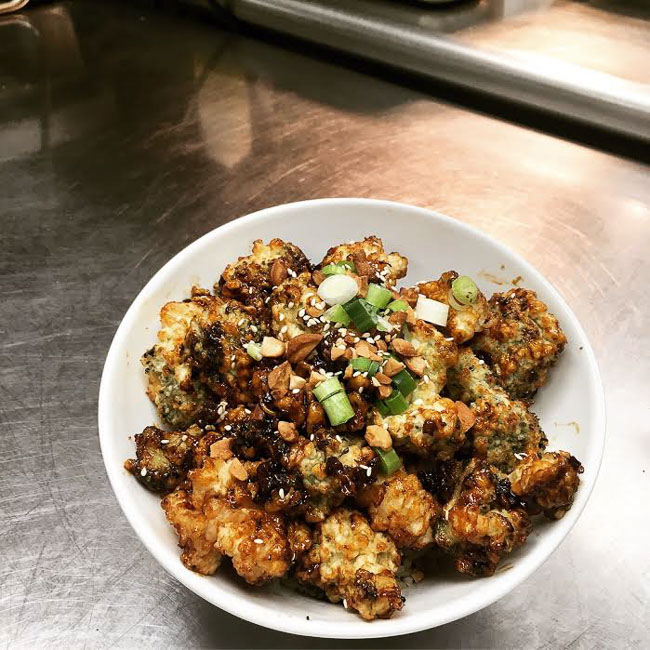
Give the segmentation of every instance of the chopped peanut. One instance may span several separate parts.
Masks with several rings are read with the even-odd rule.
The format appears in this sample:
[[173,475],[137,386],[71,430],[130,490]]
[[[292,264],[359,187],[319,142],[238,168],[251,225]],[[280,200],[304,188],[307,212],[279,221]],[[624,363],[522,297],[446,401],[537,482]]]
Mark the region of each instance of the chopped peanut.
[[387,430],[380,426],[376,425],[369,425],[367,428],[364,436],[369,445],[385,450],[392,448],[392,440],[390,435]]
[[287,345],[286,357],[290,363],[294,364],[304,360],[317,346],[322,341],[323,337],[321,334],[302,334],[291,339]]
[[291,375],[289,383],[289,390],[302,389],[305,385],[307,380],[297,375]]
[[288,442],[293,442],[297,440],[298,436],[295,424],[290,422],[280,421],[278,424],[278,430],[280,437],[284,440]]
[[416,351],[413,344],[401,338],[395,338],[392,342],[392,346],[398,354],[403,357],[411,357],[416,356]]
[[391,377],[398,373],[405,368],[404,364],[398,361],[391,356],[386,362],[382,369],[383,374],[389,377]]
[[219,458],[225,460],[230,459],[233,455],[230,447],[231,443],[231,439],[222,439],[210,445],[210,456],[215,458]]
[[261,353],[263,357],[272,358],[277,358],[283,356],[285,349],[285,344],[276,338],[274,337],[270,337],[264,336],[261,347]]
[[235,458],[230,465],[229,471],[232,476],[238,480],[243,481],[248,480],[248,473],[246,469],[239,460],[240,459]]
[[420,356],[405,358],[405,363],[408,369],[418,376],[422,376],[426,369],[427,364],[424,358]]

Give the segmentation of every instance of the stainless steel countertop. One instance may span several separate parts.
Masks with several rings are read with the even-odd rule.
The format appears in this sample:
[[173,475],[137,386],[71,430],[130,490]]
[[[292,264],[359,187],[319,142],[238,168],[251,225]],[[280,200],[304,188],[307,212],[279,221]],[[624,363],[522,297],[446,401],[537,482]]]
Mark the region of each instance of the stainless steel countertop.
[[[650,280],[650,176],[648,167],[447,105],[370,77],[197,24],[118,5],[87,2],[38,7],[0,26],[0,201],[2,221],[0,244],[0,426],[2,444],[0,564],[0,640],[6,647],[305,647],[648,647],[650,640],[650,535],[649,490]],[[322,196],[362,196],[392,199],[431,207],[485,230],[525,256],[559,288],[580,318],[597,352],[607,395],[609,429],[603,469],[589,505],[565,543],[533,577],[501,601],[472,616],[437,629],[402,638],[354,643],[292,637],[255,627],[209,606],[164,573],[131,531],[112,494],[103,467],[96,431],[97,390],[104,358],[119,320],[140,288],[165,261],[198,236],[242,214],[277,203]]]

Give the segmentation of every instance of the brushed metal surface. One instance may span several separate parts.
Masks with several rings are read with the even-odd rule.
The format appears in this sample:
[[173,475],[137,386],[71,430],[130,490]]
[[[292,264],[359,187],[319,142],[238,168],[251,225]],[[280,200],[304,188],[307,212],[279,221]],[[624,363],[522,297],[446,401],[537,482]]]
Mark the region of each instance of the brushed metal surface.
[[431,207],[483,229],[524,255],[560,289],[584,324],[599,359],[608,400],[609,435],[601,476],[584,514],[564,544],[534,576],[503,600],[467,619],[404,638],[354,643],[354,648],[441,647],[539,648],[648,647],[648,577],[650,570],[648,392],[650,381],[650,335],[647,325],[650,303],[650,175],[648,167],[452,107],[378,80],[207,27],[110,3],[81,2],[36,8],[22,14],[33,29],[0,26],[2,81],[0,88],[0,296],[0,426],[2,446],[0,484],[0,643],[6,647],[278,647],[351,647],[352,643],[289,637],[242,622],[204,603],[166,575],[135,537],[116,504],[104,472],[96,431],[97,390],[104,357],[119,321],[140,288],[167,259],[200,235],[247,212],[282,202],[324,196],[380,197]]
[[[650,85],[568,63],[559,58],[543,56],[543,41],[553,37],[552,32],[541,39],[535,38],[535,30],[523,31],[529,38],[523,39],[529,50],[502,50],[501,36],[508,33],[508,24],[500,23],[492,32],[496,37],[486,39],[493,48],[481,47],[477,39],[445,37],[437,28],[435,20],[428,26],[426,15],[410,13],[399,3],[379,3],[363,0],[351,3],[347,0],[231,0],[229,5],[233,14],[242,21],[309,41],[409,72],[454,83],[525,106],[568,117],[585,124],[594,125],[650,142]],[[588,22],[581,27],[589,30]],[[646,24],[646,38],[650,32]]]

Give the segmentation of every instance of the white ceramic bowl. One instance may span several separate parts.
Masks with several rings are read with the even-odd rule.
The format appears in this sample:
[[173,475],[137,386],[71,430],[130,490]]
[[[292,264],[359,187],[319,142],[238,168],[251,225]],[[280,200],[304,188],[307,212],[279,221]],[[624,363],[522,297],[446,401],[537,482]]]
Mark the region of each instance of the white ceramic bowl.
[[[230,613],[266,627],[297,634],[335,638],[366,638],[405,634],[441,625],[472,613],[496,601],[528,577],[546,560],[576,522],[593,488],[603,453],[605,430],[604,397],[593,351],[574,314],[551,284],[528,263],[496,241],[458,221],[421,208],[389,202],[359,199],[323,199],[279,206],[263,210],[227,224],[203,236],[174,257],[148,283],[130,307],[116,333],[105,364],[99,396],[99,434],[106,469],[120,505],[137,534],[161,565],[193,592]],[[254,589],[225,573],[205,578],[186,569],[180,561],[176,535],[166,521],[158,498],[141,487],[123,468],[123,461],[134,454],[134,443],[127,438],[157,420],[153,408],[145,394],[145,377],[138,359],[155,341],[160,307],[167,301],[186,298],[193,283],[211,288],[228,262],[248,253],[254,240],[279,237],[297,244],[313,262],[321,259],[328,247],[345,241],[362,238],[370,233],[382,237],[388,250],[396,250],[409,258],[408,284],[436,277],[449,268],[474,277],[486,294],[503,289],[482,280],[487,272],[512,278],[521,274],[524,286],[535,290],[557,316],[570,341],[546,385],[540,392],[534,406],[553,448],[567,449],[583,462],[585,470],[574,505],[562,520],[537,528],[525,545],[505,560],[512,568],[488,578],[472,579],[454,575],[430,577],[405,592],[407,599],[404,609],[389,620],[363,621],[340,606],[314,600],[277,586]],[[571,421],[579,423],[580,435],[569,425]]]

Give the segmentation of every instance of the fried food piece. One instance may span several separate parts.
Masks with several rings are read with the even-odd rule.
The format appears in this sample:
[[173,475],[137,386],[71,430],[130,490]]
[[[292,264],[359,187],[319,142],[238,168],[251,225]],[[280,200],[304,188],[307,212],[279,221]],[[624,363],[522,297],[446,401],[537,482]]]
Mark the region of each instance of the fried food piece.
[[[302,251],[296,246],[275,237],[267,245],[261,240],[255,240],[250,255],[239,258],[237,262],[228,265],[223,272],[218,284],[215,288],[215,293],[220,293],[223,297],[237,300],[243,304],[252,307],[259,313],[263,312],[265,308],[265,301],[278,278],[288,277],[289,272],[299,274],[310,271],[309,262]],[[270,276],[275,263],[274,277]]]
[[400,556],[393,542],[383,533],[374,532],[363,515],[356,511],[341,508],[335,511],[322,523],[315,527],[312,546],[299,563],[296,576],[302,583],[315,585],[324,591],[331,602],[343,601],[344,607],[357,611],[363,619],[386,618],[402,608],[401,591],[395,576],[400,563]]
[[440,507],[432,495],[423,488],[417,476],[402,469],[388,477],[384,477],[362,490],[357,499],[358,503],[367,508],[371,527],[376,531],[388,533],[399,549],[422,550],[433,542],[432,525],[440,514]]
[[339,505],[345,497],[354,495],[358,489],[372,482],[372,468],[375,464],[375,454],[360,436],[334,436],[322,431],[319,435],[319,439],[313,441],[301,438],[293,445],[289,454],[288,467],[297,470],[301,476],[306,489],[311,495],[325,497],[330,507]]
[[428,392],[432,388],[439,395],[447,381],[447,370],[458,362],[458,348],[454,342],[449,340],[432,325],[418,318],[415,325],[408,326],[412,336],[412,343],[416,349],[417,355],[423,357],[426,363],[425,376],[426,374],[425,387]]
[[403,414],[382,417],[377,410],[373,412],[374,423],[386,429],[391,436],[395,447],[421,456],[446,460],[452,458],[455,452],[462,447],[466,439],[458,415],[457,406],[452,400],[434,395],[429,396],[426,400],[422,398],[423,389],[416,392],[418,396]]
[[250,585],[260,585],[282,576],[289,570],[291,554],[284,519],[279,515],[270,514],[250,503],[241,502],[235,503],[228,499],[209,499],[204,508],[207,520],[206,535],[209,539],[214,539],[215,545],[221,553],[231,558],[233,566],[238,574]]
[[289,277],[279,285],[274,288],[271,294],[269,305],[272,317],[271,326],[273,332],[280,340],[287,341],[301,334],[321,332],[325,323],[319,319],[328,306],[318,296],[316,287],[309,272],[304,272],[295,277]]
[[530,455],[520,462],[515,469],[509,476],[512,486],[512,491],[525,502],[529,513],[535,514],[541,511],[550,519],[560,519],[571,507],[580,482],[579,474],[583,472],[583,467],[577,459],[566,451],[546,452],[539,458]]
[[243,347],[250,340],[261,340],[264,330],[260,322],[237,303],[205,294],[205,290],[194,290],[192,298],[188,301],[167,303],[161,310],[161,328],[158,334],[158,343],[142,356],[142,363],[148,378],[147,393],[156,406],[162,419],[175,428],[184,429],[208,413],[225,397],[244,402],[251,400],[250,383],[254,362]]
[[207,519],[202,511],[194,508],[189,494],[182,490],[177,490],[164,497],[161,503],[168,519],[175,529],[179,537],[179,545],[183,550],[181,557],[182,563],[189,569],[205,575],[212,575],[218,570],[222,555],[214,546],[214,542],[207,539],[206,534]]
[[[450,305],[446,329],[457,344],[466,342],[488,325],[492,317],[488,301],[479,289],[476,301],[472,305],[467,305],[459,311]],[[420,294],[427,298],[441,302],[448,305],[452,282],[460,276],[454,271],[449,271],[442,274],[439,279],[417,285]]]
[[395,252],[387,254],[384,249],[382,240],[374,235],[357,242],[343,244],[330,248],[321,262],[319,268],[331,263],[347,260],[355,264],[356,272],[359,276],[367,276],[369,281],[380,282],[389,287],[394,286],[398,279],[402,278],[407,274],[408,259]]
[[567,339],[555,316],[549,312],[545,303],[538,299],[534,291],[521,288],[516,288],[503,293],[494,294],[489,303],[494,316],[493,323],[480,335],[473,340],[471,345],[475,352],[482,353],[498,379],[512,398],[531,398],[546,381],[549,370],[564,349]]
[[517,497],[513,495],[507,478],[501,478],[485,461],[471,460],[452,498],[443,508],[444,518],[439,520],[435,534],[435,541],[438,546],[455,557],[455,566],[459,572],[479,576],[488,576],[493,574],[502,556],[525,542],[531,530],[530,521],[524,509],[519,505]]
[[151,491],[164,494],[172,491],[184,480],[188,472],[194,465],[194,453],[195,447],[203,432],[197,427],[192,427],[186,432],[166,432],[154,426],[148,426],[141,433],[134,435],[136,446],[136,459],[130,459],[125,462],[125,469],[133,474],[136,479]]
[[477,358],[469,348],[465,348],[460,351],[458,364],[449,370],[448,390],[453,398],[469,404],[476,420],[470,431],[473,440],[474,454],[477,458],[484,459],[504,472],[512,471],[518,462],[517,456],[526,455],[538,456],[546,448],[547,440],[537,418],[522,401],[511,400],[495,379],[487,365]]

